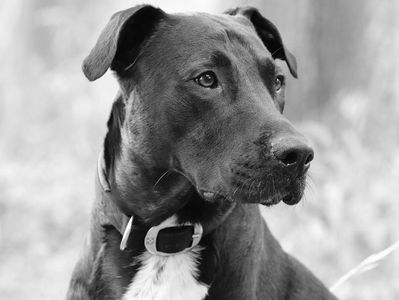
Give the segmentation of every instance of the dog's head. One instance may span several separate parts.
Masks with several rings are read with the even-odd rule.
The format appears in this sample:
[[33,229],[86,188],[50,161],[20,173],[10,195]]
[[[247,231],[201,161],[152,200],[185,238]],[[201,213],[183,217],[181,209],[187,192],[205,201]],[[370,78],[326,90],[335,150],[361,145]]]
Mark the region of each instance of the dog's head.
[[171,15],[151,6],[143,5],[119,12],[114,15],[100,36],[95,46],[83,63],[83,71],[90,81],[101,77],[110,67],[116,74],[121,87],[121,97],[115,104],[110,120],[105,149],[108,173],[114,185],[118,185],[125,193],[129,184],[137,185],[149,200],[161,194],[166,198],[165,203],[193,186],[206,199],[213,202],[222,197],[241,202],[253,202],[270,205],[282,200],[290,204],[298,203],[303,194],[306,172],[313,157],[313,152],[303,138],[283,115],[284,103],[285,75],[274,59],[284,60],[293,76],[297,76],[296,60],[284,45],[277,28],[254,8],[237,8],[220,15],[199,14],[189,15],[181,14]]

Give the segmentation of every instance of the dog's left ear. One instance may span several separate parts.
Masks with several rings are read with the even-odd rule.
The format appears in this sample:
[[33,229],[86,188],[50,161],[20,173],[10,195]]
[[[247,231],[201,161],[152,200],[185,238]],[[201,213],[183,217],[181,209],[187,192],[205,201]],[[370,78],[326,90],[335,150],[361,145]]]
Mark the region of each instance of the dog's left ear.
[[266,47],[271,53],[274,59],[280,59],[285,60],[292,75],[297,79],[297,65],[296,58],[288,50],[283,44],[282,39],[278,30],[274,24],[262,16],[260,12],[256,8],[252,7],[239,7],[232,9],[228,10],[224,13],[231,15],[242,15],[249,19],[252,23],[258,35]]

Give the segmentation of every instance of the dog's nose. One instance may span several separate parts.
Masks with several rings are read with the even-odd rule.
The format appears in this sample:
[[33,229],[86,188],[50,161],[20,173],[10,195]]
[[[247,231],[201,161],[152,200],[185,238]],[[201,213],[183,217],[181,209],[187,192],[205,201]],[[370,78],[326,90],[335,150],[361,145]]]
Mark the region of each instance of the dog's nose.
[[279,140],[278,143],[272,144],[272,151],[276,159],[283,163],[285,166],[295,168],[299,171],[302,171],[308,168],[310,164],[314,157],[314,153],[313,149],[304,142],[296,138],[285,138]]

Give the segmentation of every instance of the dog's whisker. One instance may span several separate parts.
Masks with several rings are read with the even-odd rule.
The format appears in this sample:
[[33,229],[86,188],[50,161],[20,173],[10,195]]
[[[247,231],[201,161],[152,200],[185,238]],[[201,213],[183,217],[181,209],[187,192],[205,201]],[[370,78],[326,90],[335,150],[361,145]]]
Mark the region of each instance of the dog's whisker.
[[308,180],[306,182],[306,187],[310,189],[312,191],[313,191],[314,185],[315,185],[313,177],[312,178],[311,174],[308,174]]
[[256,182],[256,178],[255,177],[250,185],[249,190],[249,198],[251,198],[252,192],[252,188],[254,183]]
[[273,58],[274,53],[275,54],[282,49],[284,48],[282,47],[277,48],[275,51],[274,50],[271,54]]
[[154,191],[156,186],[171,170],[172,169],[169,169],[167,170],[167,171],[163,173],[155,183],[152,188]]
[[274,178],[275,177],[271,176],[272,186],[272,195],[274,195],[275,191],[275,185]]
[[253,179],[251,178],[247,179],[246,179],[242,185],[241,188],[241,193],[245,192],[244,191],[245,186]]
[[261,191],[260,187],[262,183],[263,182],[259,180],[259,182],[257,186],[258,198],[259,199],[258,201],[260,204],[261,200]]
[[239,186],[237,186],[232,193],[229,194],[231,194],[231,198],[234,199],[234,197],[239,188]]

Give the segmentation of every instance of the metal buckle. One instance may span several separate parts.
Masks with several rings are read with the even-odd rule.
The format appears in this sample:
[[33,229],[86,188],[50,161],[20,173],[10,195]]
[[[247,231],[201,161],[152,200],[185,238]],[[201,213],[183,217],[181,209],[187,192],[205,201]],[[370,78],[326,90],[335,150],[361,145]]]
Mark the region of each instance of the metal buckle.
[[[151,227],[147,233],[145,237],[144,242],[145,247],[151,254],[163,256],[169,256],[189,251],[199,243],[202,237],[203,231],[202,225],[199,223],[187,223],[176,225],[174,218],[169,218],[157,226]],[[194,233],[192,236],[192,245],[189,247],[178,252],[172,253],[167,253],[158,251],[156,247],[156,243],[159,231],[166,228],[173,227],[177,227],[179,226],[194,226]]]

